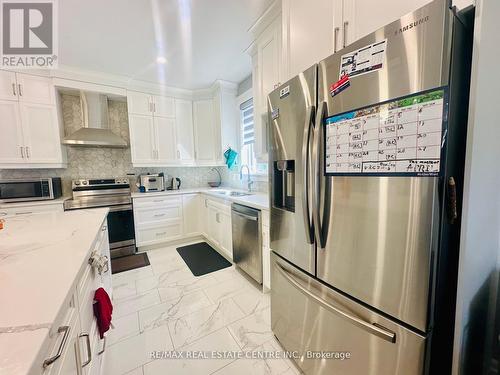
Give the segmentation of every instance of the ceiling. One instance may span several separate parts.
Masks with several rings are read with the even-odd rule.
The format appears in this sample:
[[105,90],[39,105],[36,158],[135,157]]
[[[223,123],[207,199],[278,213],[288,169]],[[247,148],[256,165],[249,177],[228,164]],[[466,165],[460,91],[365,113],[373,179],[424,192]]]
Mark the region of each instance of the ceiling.
[[[251,42],[248,29],[271,4],[271,0],[86,0],[65,0],[59,2],[59,64],[70,67],[125,76],[133,79],[187,89],[206,88],[217,79],[239,82],[251,73],[251,59],[244,51]],[[155,61],[159,55],[167,59],[166,64],[159,64]]]

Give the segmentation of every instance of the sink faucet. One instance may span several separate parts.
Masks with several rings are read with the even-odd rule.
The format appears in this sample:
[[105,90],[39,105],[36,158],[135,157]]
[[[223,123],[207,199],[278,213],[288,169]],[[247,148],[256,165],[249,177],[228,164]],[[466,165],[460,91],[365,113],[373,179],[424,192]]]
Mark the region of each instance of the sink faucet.
[[249,192],[251,192],[251,189],[254,182],[251,179],[250,169],[249,169],[248,165],[244,164],[243,164],[240,169],[240,179],[242,182],[243,178],[243,168],[246,168],[247,170],[247,187]]

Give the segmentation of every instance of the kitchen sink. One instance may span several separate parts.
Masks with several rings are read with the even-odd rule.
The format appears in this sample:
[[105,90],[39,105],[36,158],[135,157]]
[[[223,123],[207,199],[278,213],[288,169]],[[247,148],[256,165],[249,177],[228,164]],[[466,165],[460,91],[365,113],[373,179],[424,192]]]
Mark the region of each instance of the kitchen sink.
[[243,192],[226,190],[221,190],[219,191],[214,191],[213,193],[221,195],[229,196],[233,197],[237,197],[253,195],[252,193]]
[[233,191],[228,195],[237,197],[240,196],[247,196],[252,195],[251,193],[239,192]]

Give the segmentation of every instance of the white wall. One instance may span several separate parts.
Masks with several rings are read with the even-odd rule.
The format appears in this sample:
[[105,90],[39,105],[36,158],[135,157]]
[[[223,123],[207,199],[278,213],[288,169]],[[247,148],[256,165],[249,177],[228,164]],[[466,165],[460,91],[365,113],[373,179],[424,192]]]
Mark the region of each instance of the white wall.
[[452,3],[455,7],[456,5],[458,9],[462,9],[470,5],[472,5],[476,2],[473,0],[453,0]]
[[467,143],[466,162],[459,273],[457,296],[453,374],[482,373],[482,369],[475,367],[471,369],[468,365],[474,357],[475,366],[485,360],[481,345],[486,341],[486,350],[490,346],[492,330],[487,319],[491,296],[496,296],[499,244],[500,220],[500,94],[500,71],[498,63],[500,59],[500,34],[498,30],[498,17],[500,13],[500,0],[477,0],[471,88],[471,98],[469,116],[469,130]]

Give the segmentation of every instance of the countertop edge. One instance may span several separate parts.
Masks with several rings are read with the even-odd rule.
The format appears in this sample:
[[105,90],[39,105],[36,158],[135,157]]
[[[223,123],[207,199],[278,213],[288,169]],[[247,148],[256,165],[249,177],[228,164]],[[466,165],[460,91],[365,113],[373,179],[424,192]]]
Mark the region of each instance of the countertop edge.
[[[211,188],[192,188],[192,189],[164,191],[160,192],[145,192],[147,193],[136,192],[132,193],[132,199],[138,199],[152,197],[167,196],[171,196],[193,194],[203,194],[211,198],[223,201],[233,202],[251,207],[262,210],[269,211],[269,203],[268,199],[269,197],[267,193],[259,192],[250,193],[253,195],[245,197],[236,197],[220,195],[215,192],[218,190],[224,190],[243,191],[239,189],[223,188],[209,189]],[[252,201],[250,197],[254,197],[257,196],[267,197],[268,205],[263,205],[257,202]]]

